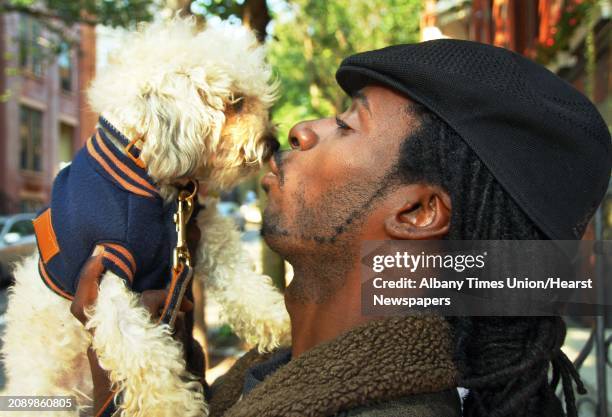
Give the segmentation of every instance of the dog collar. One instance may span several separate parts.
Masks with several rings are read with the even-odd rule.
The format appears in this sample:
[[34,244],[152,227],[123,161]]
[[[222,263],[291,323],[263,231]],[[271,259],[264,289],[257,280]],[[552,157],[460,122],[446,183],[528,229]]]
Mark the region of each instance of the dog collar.
[[[122,143],[128,139],[105,119],[101,124],[96,133],[87,142],[86,147],[88,155],[93,163],[97,166],[97,171],[121,188],[132,193],[146,197],[155,197],[159,196],[159,191],[145,169],[125,154],[114,144],[109,135],[114,139]],[[120,134],[124,138],[119,138]]]
[[123,145],[123,149],[128,157],[137,165],[141,168],[147,167],[140,157],[140,149],[135,146],[138,142],[145,142],[141,137],[137,137],[131,140],[122,133],[106,119],[102,115],[99,118],[99,124],[111,134],[112,134],[115,139]]

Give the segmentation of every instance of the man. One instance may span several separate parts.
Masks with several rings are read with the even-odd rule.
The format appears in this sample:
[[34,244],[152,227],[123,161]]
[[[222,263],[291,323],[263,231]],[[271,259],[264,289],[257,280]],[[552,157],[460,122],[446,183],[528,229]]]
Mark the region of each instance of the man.
[[[296,275],[284,294],[292,325],[292,347],[264,356],[251,351],[211,387],[210,404],[211,416],[445,416],[563,416],[563,407],[553,390],[562,381],[567,415],[576,416],[573,382],[584,392],[576,371],[561,350],[566,328],[560,317],[474,318],[411,317],[375,318],[361,315],[360,244],[366,240],[409,239],[579,239],[606,191],[611,165],[610,132],[588,99],[545,69],[507,50],[464,41],[441,40],[362,53],[345,59],[336,74],[340,86],[353,98],[351,106],[337,117],[299,123],[290,132],[291,151],[276,155],[262,184],[270,199],[264,214],[263,236],[268,244],[292,264]],[[455,387],[464,386],[470,391],[461,404]],[[552,367],[553,381],[547,378]]]

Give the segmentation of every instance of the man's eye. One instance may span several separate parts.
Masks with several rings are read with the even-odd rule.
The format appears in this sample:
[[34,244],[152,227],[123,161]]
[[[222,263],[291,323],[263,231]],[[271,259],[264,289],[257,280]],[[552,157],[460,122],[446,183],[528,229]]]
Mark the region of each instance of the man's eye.
[[349,125],[347,124],[337,116],[335,118],[338,129],[343,130],[349,130],[351,129]]

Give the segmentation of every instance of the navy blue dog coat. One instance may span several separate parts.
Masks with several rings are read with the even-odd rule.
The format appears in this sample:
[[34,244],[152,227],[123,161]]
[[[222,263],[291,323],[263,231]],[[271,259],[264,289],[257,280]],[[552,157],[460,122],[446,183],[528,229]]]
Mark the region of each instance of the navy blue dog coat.
[[96,133],[77,154],[71,165],[61,170],[54,182],[50,207],[43,209],[34,222],[40,256],[39,270],[46,285],[61,296],[72,299],[76,291],[81,270],[93,253],[102,254],[104,267],[126,280],[130,288],[136,292],[165,288],[172,278],[172,252],[176,244],[175,226],[172,219],[177,205],[164,202],[145,169],[133,159],[121,152],[111,141],[109,134],[121,143],[128,140],[102,117],[99,124],[106,129],[99,128]]
[[[83,266],[92,255],[101,255],[104,271],[111,271],[125,280],[129,288],[136,292],[168,288],[169,292],[159,322],[172,325],[182,298],[189,290],[191,270],[187,264],[180,264],[173,268],[173,251],[178,241],[173,216],[177,208],[177,203],[166,203],[151,180],[130,141],[101,116],[99,121],[100,127],[77,154],[71,165],[61,170],[54,182],[50,207],[42,210],[33,222],[40,256],[39,270],[44,283],[56,293],[70,300],[74,298]],[[101,417],[110,417],[116,410],[113,392],[97,415]],[[123,144],[128,155],[121,152],[111,140],[111,136],[117,142]]]

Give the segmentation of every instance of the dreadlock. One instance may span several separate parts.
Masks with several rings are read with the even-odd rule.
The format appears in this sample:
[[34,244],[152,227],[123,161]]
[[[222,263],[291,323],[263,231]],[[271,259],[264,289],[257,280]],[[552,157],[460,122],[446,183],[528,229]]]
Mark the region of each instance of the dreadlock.
[[[555,388],[561,380],[568,417],[578,417],[572,380],[576,382],[578,393],[584,393],[585,389],[573,365],[561,350],[566,335],[566,327],[562,317],[448,317],[454,331],[455,347],[455,359],[461,375],[459,385],[469,389],[469,393],[464,402],[464,417],[522,417],[543,416],[558,417],[564,415],[561,403],[555,394]],[[457,240],[538,240],[547,239],[511,198],[473,151],[449,125],[421,105],[411,104],[407,110],[421,121],[419,129],[402,143],[397,170],[403,182],[422,182],[441,186],[449,193],[452,203],[451,223],[447,238]]]

